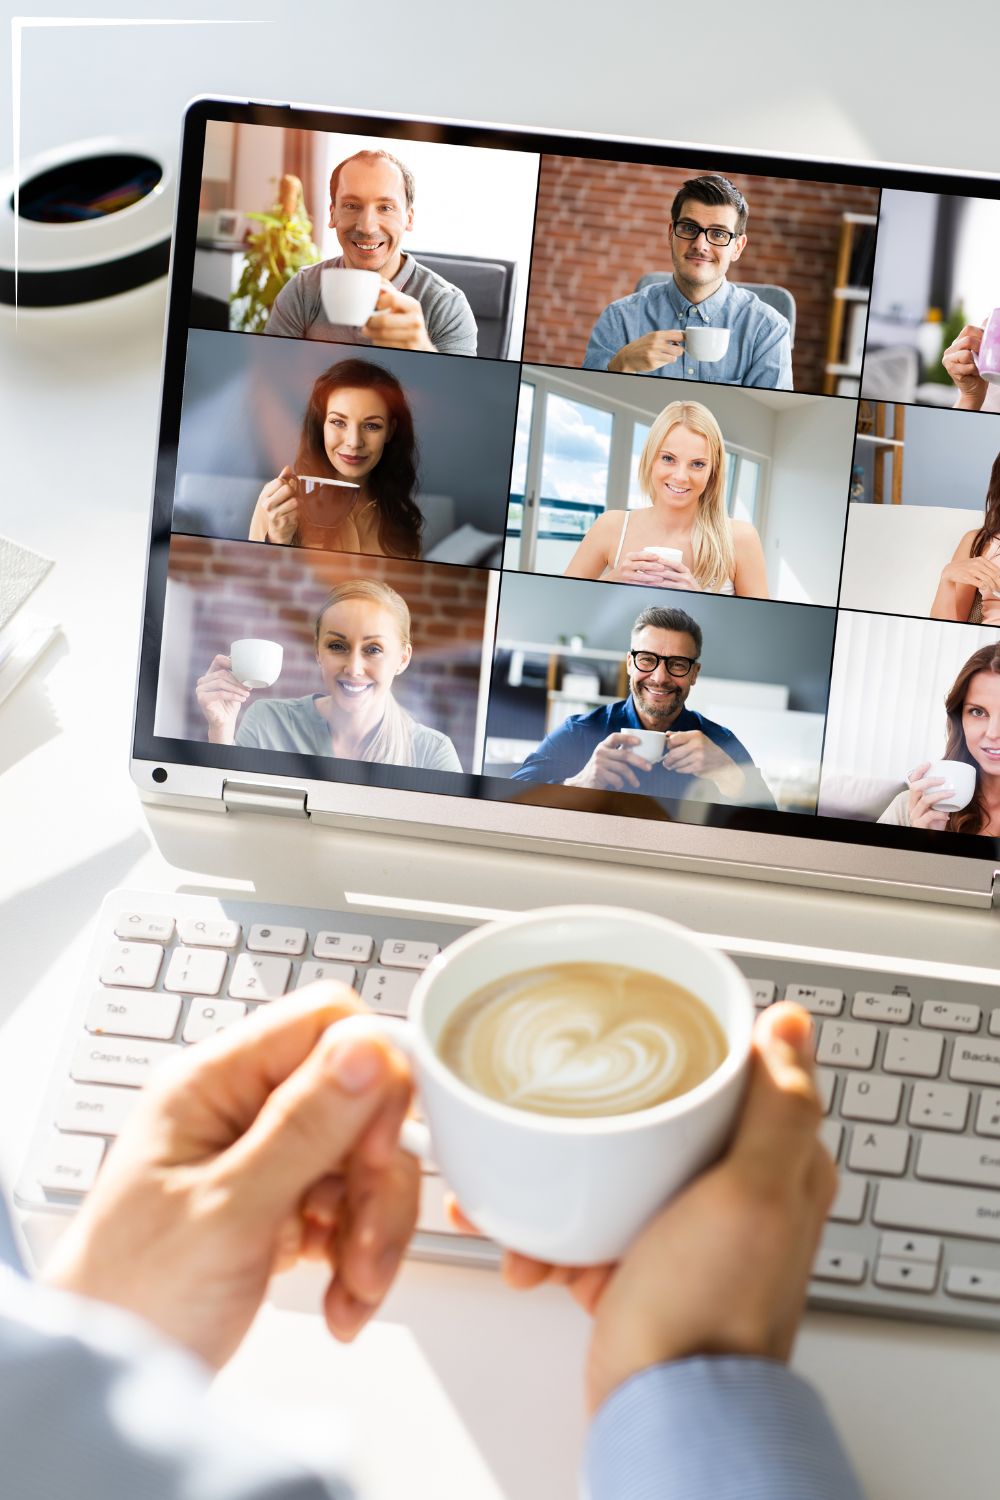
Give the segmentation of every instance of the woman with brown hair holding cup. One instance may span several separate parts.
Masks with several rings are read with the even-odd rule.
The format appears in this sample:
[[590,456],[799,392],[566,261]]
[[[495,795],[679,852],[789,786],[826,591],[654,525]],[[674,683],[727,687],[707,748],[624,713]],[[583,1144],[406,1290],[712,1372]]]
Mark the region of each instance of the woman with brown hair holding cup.
[[993,462],[985,503],[985,515],[981,528],[964,533],[951,559],[942,570],[939,585],[930,609],[930,618],[995,625],[1000,623],[1000,453]]
[[354,358],[338,362],[319,375],[309,396],[295,460],[261,490],[250,525],[248,540],[355,553],[412,558],[420,557],[423,517],[415,502],[417,449],[412,416],[403,388],[392,373],[371,361]]
[[358,578],[339,584],[331,592],[315,620],[314,641],[323,690],[297,698],[259,700],[244,709],[253,689],[234,675],[230,656],[216,655],[206,673],[197,680],[196,698],[208,725],[208,740],[217,743],[459,772],[463,769],[452,741],[445,734],[418,722],[396,701],[392,691],[396,678],[406,670],[412,657],[410,614],[406,601],[386,583]]
[[1000,641],[974,652],[960,670],[945,699],[948,727],[947,740],[942,761],[921,763],[907,776],[908,790],[899,793],[877,820],[881,823],[1000,837]]
[[750,523],[728,517],[725,496],[725,445],[717,420],[708,408],[695,401],[674,401],[653,420],[639,463],[639,482],[649,505],[632,510],[607,510],[596,519],[566,568],[565,576],[760,598],[768,598],[765,562],[759,535]]

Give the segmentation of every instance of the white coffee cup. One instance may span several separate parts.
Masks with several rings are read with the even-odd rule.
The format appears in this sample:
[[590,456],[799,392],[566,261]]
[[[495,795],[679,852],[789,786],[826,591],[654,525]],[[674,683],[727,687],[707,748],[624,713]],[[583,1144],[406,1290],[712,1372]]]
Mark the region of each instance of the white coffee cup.
[[245,638],[233,642],[230,647],[231,670],[234,676],[247,687],[255,689],[270,686],[276,681],[281,672],[283,660],[283,649],[280,643],[266,639]]
[[[941,778],[944,785],[954,787],[954,795],[938,801],[934,804],[936,810],[949,813],[961,810],[967,806],[974,796],[977,782],[977,768],[963,761],[941,759],[932,761],[922,780],[929,778]],[[936,791],[941,789],[932,787],[931,791]]]
[[680,564],[683,559],[682,549],[663,546],[647,546],[642,549],[645,554],[653,556],[664,562]]
[[638,745],[629,745],[627,748],[640,756],[651,764],[658,762],[666,755],[667,737],[665,732],[642,729],[630,729],[625,732],[640,740]]
[[344,267],[323,269],[320,280],[322,305],[327,319],[331,324],[352,327],[361,327],[373,313],[382,285],[382,280],[378,272]]
[[693,359],[700,362],[713,362],[722,358],[728,349],[730,338],[730,330],[726,328],[706,327],[689,327],[684,332],[684,345],[686,353]]
[[[376,1027],[405,1050],[414,1063],[426,1127],[409,1119],[401,1143],[423,1159],[432,1156],[471,1222],[502,1245],[549,1263],[587,1265],[617,1259],[658,1208],[718,1155],[732,1128],[747,1078],[754,1013],[748,984],[733,962],[694,933],[661,917],[628,909],[578,906],[540,910],[488,924],[452,942],[420,975],[410,1001],[409,1018],[354,1017],[333,1027]],[[568,1117],[532,1113],[495,1101],[467,1085],[443,1062],[436,1048],[443,1029],[455,1009],[475,991],[505,976],[558,961],[622,963],[669,978],[698,996],[718,1020],[728,1041],[728,1054],[715,1072],[689,1092],[649,1109],[606,1117]]]

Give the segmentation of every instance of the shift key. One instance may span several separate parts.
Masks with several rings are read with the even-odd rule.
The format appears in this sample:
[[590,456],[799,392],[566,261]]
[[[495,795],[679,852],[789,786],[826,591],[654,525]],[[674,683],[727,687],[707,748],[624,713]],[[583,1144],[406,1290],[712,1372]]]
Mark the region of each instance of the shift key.
[[927,1185],[910,1182],[883,1182],[878,1185],[872,1221],[881,1227],[923,1231],[1000,1242],[1000,1193]]

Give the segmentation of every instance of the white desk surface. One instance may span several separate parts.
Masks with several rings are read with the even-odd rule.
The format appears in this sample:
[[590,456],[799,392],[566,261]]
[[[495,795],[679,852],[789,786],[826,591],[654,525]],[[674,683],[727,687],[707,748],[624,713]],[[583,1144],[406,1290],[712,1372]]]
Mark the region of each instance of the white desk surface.
[[[704,929],[982,964],[997,962],[997,915],[475,851],[284,824],[143,809],[126,772],[147,510],[154,451],[163,284],[110,305],[43,319],[0,317],[3,476],[0,529],[58,562],[30,607],[61,619],[64,633],[0,711],[0,922],[5,982],[0,995],[0,1179],[15,1178],[97,907],[106,889],[125,884],[155,890],[248,888],[267,898],[322,905],[349,889],[406,897],[417,865],[422,898],[519,907],[565,898],[652,904]],[[586,1323],[562,1295],[547,1291],[516,1298],[491,1273],[410,1263],[377,1321],[347,1350],[332,1343],[313,1311],[317,1282],[306,1274],[278,1283],[244,1347],[217,1384],[248,1399],[326,1427],[333,1411],[347,1416],[372,1500],[571,1500],[583,1428],[579,1382]],[[997,1340],[985,1334],[809,1313],[794,1358],[827,1399],[873,1500],[985,1494],[995,1488],[995,1436],[1000,1397]],[[562,34],[574,66],[559,66],[543,88],[547,59],[510,39],[505,62],[488,76],[453,68],[430,99],[434,36],[410,38],[403,58],[380,47],[379,79],[398,109],[476,112],[512,118],[507,81],[528,69],[523,118],[641,133],[729,134],[734,120],[699,117],[698,75],[677,84],[683,107],[669,125],[642,110],[643,91],[608,75],[601,38],[574,4]],[[837,96],[838,80],[860,80],[850,100],[858,118],[900,130],[875,141],[874,154],[949,160],[938,122],[911,144],[905,112],[884,106],[885,79],[867,101],[859,50],[880,18],[845,0],[859,15],[848,58],[834,49],[825,83],[820,49],[809,46],[794,65],[803,107],[750,102],[741,137],[781,146],[783,120],[813,118],[794,148],[868,153]],[[203,34],[198,50],[161,31],[155,43],[167,63],[130,88],[161,127],[198,88],[244,89],[258,97],[324,97],[321,56],[261,45],[236,27]],[[102,128],[99,91],[72,93],[83,33],[45,37],[72,84],[36,104],[30,149]],[[758,22],[724,0],[739,77]],[[26,44],[26,112],[45,57],[37,32]],[[543,27],[550,60],[560,53],[559,25],[532,6],[520,24]],[[263,8],[218,0],[212,14],[240,18]],[[348,78],[342,98],[377,105],[368,86]],[[977,131],[963,164],[974,165],[989,132]],[[777,26],[767,40],[791,47],[793,33]],[[906,58],[918,73],[938,60]],[[801,9],[782,4],[789,28]],[[126,90],[118,108],[137,107]]]

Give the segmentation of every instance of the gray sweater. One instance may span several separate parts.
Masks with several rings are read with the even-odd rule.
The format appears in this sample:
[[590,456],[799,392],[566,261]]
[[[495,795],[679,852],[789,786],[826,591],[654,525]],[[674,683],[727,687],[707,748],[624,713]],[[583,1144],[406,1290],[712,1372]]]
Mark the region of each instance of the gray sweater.
[[[245,711],[236,730],[235,744],[248,747],[328,756],[332,755],[329,725],[315,707],[315,700],[319,695],[308,695],[297,699],[268,699],[255,701]],[[416,768],[462,772],[462,767],[453,743],[444,733],[412,721],[412,757],[409,764]]]
[[[473,355],[477,353],[477,326],[467,299],[462,291],[407,254],[391,285],[421,303],[428,335],[438,352]],[[339,256],[302,269],[288,282],[275,299],[265,330],[269,334],[349,344],[372,345],[359,328],[331,324],[326,318],[321,301],[321,275],[324,270],[343,267],[343,257]]]

